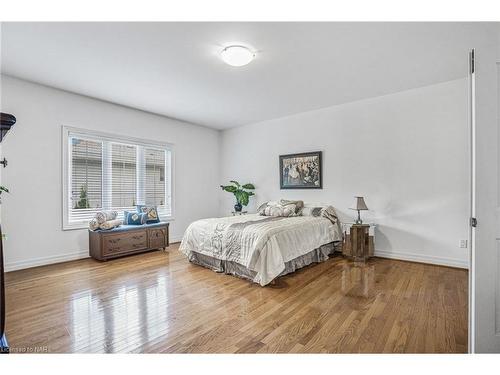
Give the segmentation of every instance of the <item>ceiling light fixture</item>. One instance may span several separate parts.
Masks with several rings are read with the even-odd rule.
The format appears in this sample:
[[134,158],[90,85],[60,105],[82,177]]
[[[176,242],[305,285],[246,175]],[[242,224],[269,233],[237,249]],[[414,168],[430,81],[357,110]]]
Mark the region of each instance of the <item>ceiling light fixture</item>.
[[229,65],[237,67],[243,66],[248,64],[255,58],[255,53],[246,47],[239,45],[232,45],[225,48],[221,51],[221,57],[223,61]]

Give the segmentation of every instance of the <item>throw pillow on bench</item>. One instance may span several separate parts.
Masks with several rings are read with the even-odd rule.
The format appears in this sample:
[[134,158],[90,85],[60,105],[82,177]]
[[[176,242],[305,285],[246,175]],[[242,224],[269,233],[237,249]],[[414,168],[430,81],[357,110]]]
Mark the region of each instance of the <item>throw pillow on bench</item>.
[[142,225],[146,223],[147,221],[147,214],[145,213],[124,211],[124,224],[127,225]]

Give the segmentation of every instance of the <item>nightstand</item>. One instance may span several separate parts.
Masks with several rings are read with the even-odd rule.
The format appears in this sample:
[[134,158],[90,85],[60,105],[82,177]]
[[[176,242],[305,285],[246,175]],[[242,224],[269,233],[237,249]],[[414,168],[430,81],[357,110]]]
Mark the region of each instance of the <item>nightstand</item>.
[[237,216],[244,215],[248,214],[248,211],[242,211],[236,212],[238,211],[232,211],[232,216]]
[[342,225],[343,237],[342,252],[344,256],[351,258],[356,261],[364,261],[373,256],[374,254],[374,244],[375,224],[371,223],[362,224],[348,223],[343,223]]

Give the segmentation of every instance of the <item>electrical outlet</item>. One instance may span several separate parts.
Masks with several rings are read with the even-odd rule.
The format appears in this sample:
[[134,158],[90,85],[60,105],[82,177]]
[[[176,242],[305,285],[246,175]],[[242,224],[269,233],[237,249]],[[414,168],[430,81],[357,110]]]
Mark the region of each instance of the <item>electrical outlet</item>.
[[460,241],[459,239],[459,247],[462,248],[467,248],[468,242],[469,241],[465,239],[461,239]]

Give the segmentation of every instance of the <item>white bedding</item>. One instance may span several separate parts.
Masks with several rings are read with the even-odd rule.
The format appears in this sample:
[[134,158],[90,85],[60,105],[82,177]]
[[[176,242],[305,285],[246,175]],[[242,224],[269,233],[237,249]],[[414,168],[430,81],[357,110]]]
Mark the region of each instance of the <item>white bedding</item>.
[[324,217],[301,216],[293,217],[269,217],[256,214],[229,217],[205,219],[194,222],[187,228],[180,246],[179,250],[187,256],[192,252],[203,254],[217,259],[235,262],[257,273],[253,281],[263,286],[269,283],[285,269],[285,263],[314,250],[323,245],[336,241],[340,241],[342,234],[338,220],[332,221]]

